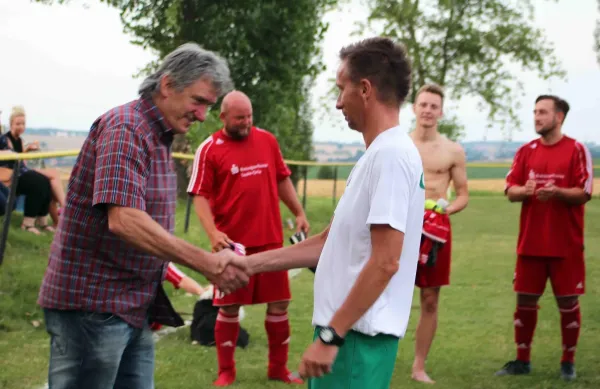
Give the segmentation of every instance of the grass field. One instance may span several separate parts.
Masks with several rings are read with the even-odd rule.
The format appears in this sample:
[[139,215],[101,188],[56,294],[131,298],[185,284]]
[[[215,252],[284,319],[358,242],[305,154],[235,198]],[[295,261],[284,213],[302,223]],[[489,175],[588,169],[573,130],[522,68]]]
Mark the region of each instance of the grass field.
[[[507,166],[499,167],[493,165],[487,166],[485,164],[478,164],[475,166],[467,166],[467,175],[470,180],[489,179],[504,179],[509,169]],[[350,173],[352,166],[338,166],[337,178],[345,181]],[[318,175],[319,167],[309,167],[307,173],[307,179],[317,179]],[[600,177],[600,169],[594,169],[594,177]],[[595,160],[594,162],[595,166],[600,165],[600,160]]]
[[[514,356],[512,317],[515,299],[511,289],[519,206],[508,202],[501,195],[489,194],[473,196],[468,209],[452,218],[454,230],[452,277],[452,285],[443,290],[440,305],[439,328],[428,364],[429,372],[437,381],[436,388],[445,389],[571,388],[588,389],[600,387],[600,309],[600,285],[594,282],[600,275],[600,223],[600,205],[596,198],[588,205],[586,218],[587,276],[587,294],[581,299],[583,324],[577,355],[578,380],[567,385],[558,378],[561,349],[559,317],[551,293],[543,297],[533,350],[533,373],[527,377],[494,377],[493,373]],[[39,388],[46,380],[49,345],[40,310],[35,303],[40,281],[46,265],[50,237],[37,237],[18,230],[19,218],[15,217],[4,262],[0,269],[0,389],[20,389]],[[209,388],[216,375],[216,356],[214,348],[190,345],[189,329],[181,329],[156,343],[156,389],[186,389]],[[247,308],[247,316],[241,324],[250,332],[250,347],[236,352],[238,364],[238,381],[233,388],[246,389],[286,387],[266,380],[266,338],[264,330],[264,306],[255,306]],[[313,274],[303,270],[292,282],[293,301],[290,312],[293,335],[290,350],[290,368],[295,370],[301,356],[311,339],[312,291]],[[414,346],[414,331],[418,316],[418,303],[416,297],[407,336],[400,343],[392,388],[420,388],[425,387],[409,380]],[[310,198],[307,205],[308,213],[314,232],[323,229],[332,215],[331,199]],[[178,214],[177,234],[192,242],[206,247],[206,240],[197,222],[193,217],[189,234],[183,235],[183,203]],[[174,290],[167,284],[167,291],[173,298],[175,307],[184,314],[192,312],[194,299]]]
[[[307,197],[328,197],[332,199],[334,187],[334,180],[327,180],[309,179],[307,182]],[[503,192],[505,185],[505,179],[469,179],[468,185],[470,191],[476,192]],[[339,179],[337,182],[335,190],[336,196],[338,199],[342,195],[346,184],[345,180]],[[303,194],[304,181],[302,180],[298,182],[298,193]],[[596,178],[594,181],[594,188],[600,188],[600,178]]]

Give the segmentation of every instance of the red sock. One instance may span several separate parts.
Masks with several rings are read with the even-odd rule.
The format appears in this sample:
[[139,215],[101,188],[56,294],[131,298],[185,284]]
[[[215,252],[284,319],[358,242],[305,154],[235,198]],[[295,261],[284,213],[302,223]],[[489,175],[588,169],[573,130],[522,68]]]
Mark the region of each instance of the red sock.
[[531,346],[536,326],[539,306],[531,307],[533,306],[517,306],[514,317],[515,341],[517,345],[517,359],[524,362],[530,362]]
[[269,352],[269,364],[268,371],[270,377],[275,377],[286,376],[290,373],[287,371],[288,347],[290,339],[290,328],[287,313],[267,313],[265,321],[265,328],[268,336]]
[[235,374],[235,368],[234,355],[240,328],[238,315],[229,315],[219,311],[216,321],[214,334],[218,359],[218,367],[219,375],[224,372],[230,372]]
[[561,318],[561,328],[563,352],[561,362],[569,362],[574,363],[574,357],[580,331],[581,321],[581,315],[579,303],[576,303],[572,308],[566,309],[559,309]]

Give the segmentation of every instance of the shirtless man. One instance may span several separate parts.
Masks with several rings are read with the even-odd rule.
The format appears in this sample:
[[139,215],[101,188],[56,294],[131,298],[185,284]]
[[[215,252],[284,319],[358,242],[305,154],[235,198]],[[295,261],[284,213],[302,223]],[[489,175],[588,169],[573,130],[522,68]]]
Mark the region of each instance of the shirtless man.
[[[456,194],[456,199],[444,209],[438,211],[448,227],[450,226],[448,216],[461,211],[468,205],[468,193],[465,152],[461,146],[438,133],[438,120],[442,117],[444,94],[443,89],[436,85],[431,84],[420,87],[413,106],[413,110],[416,116],[416,128],[410,135],[420,152],[424,167],[426,199],[436,201],[440,199],[446,199],[449,186],[452,180]],[[440,287],[449,284],[451,261],[451,231],[448,231],[447,239],[437,253],[437,257],[433,265],[419,263],[415,284],[420,288],[421,314],[416,333],[415,357],[412,369],[412,379],[426,383],[435,383],[425,372],[425,362],[437,328],[438,304]]]

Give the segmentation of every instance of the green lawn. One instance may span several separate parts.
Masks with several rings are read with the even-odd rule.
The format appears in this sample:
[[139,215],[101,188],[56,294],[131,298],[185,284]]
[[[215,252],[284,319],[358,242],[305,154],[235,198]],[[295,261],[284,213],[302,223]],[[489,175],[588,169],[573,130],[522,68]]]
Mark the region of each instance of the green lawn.
[[[561,350],[559,316],[550,293],[542,299],[540,315],[533,348],[533,373],[528,377],[494,377],[493,373],[514,356],[512,317],[515,299],[511,287],[514,264],[514,253],[519,207],[496,195],[472,196],[470,205],[463,213],[453,217],[454,235],[452,285],[443,290],[440,306],[439,328],[428,364],[430,374],[437,382],[435,387],[444,389],[531,388],[600,388],[600,355],[597,351],[600,347],[600,286],[593,281],[600,276],[600,243],[597,238],[600,234],[600,206],[596,198],[587,207],[587,295],[582,298],[583,327],[577,354],[578,381],[570,384],[562,383],[558,377]],[[19,220],[15,220],[4,262],[0,271],[0,388],[37,388],[46,381],[48,343],[43,324],[36,329],[31,323],[35,320],[41,321],[40,311],[35,303],[40,280],[46,264],[49,239],[32,236],[17,229]],[[217,369],[215,349],[190,345],[189,332],[186,328],[165,337],[157,343],[156,362],[156,389],[210,388]],[[263,323],[264,306],[247,307],[247,316],[241,324],[250,332],[250,346],[245,350],[237,349],[238,382],[233,388],[248,389],[287,387],[266,380],[267,347]],[[312,291],[313,274],[303,270],[292,282],[294,300],[290,308],[293,335],[290,350],[290,368],[295,370],[302,354],[311,339]],[[416,299],[406,338],[401,341],[392,388],[423,388],[409,379],[414,347],[414,330],[418,317],[418,304]],[[315,231],[322,229],[331,217],[331,201],[327,199],[309,199],[308,204],[309,217]],[[188,235],[183,234],[183,204],[179,211],[177,234],[206,247],[206,241],[194,217]],[[183,314],[192,312],[194,299],[171,289],[168,284],[168,291],[174,298],[174,304]]]
[[[478,166],[467,166],[467,175],[470,180],[477,179],[504,179],[509,169],[508,167],[486,166],[481,166],[478,163]],[[351,166],[338,166],[338,179],[347,179],[348,176],[352,168]],[[319,167],[310,167],[308,170],[308,179],[317,179]],[[594,177],[600,177],[600,169],[594,169]],[[594,165],[600,165],[599,161],[595,160]]]

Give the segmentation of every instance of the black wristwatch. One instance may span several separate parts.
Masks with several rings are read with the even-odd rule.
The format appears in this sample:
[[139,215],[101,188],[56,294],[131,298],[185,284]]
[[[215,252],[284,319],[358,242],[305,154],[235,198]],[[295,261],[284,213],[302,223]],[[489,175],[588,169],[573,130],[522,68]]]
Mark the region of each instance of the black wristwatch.
[[340,337],[332,327],[322,327],[319,332],[319,339],[326,345],[331,345],[341,347],[344,343],[344,338]]

